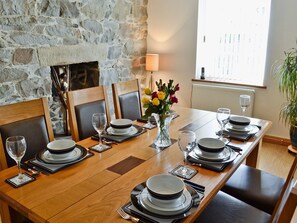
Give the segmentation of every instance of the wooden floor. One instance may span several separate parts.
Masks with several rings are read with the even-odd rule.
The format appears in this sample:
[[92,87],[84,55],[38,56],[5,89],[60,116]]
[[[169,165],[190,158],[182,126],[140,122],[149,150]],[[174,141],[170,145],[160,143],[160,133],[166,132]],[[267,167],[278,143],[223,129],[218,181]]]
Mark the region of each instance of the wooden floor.
[[[264,142],[260,150],[258,168],[274,174],[283,178],[287,178],[286,177],[293,162],[294,157],[292,154],[288,153],[287,147],[285,146],[278,145]],[[295,211],[295,214],[292,221],[290,222],[297,222],[297,211]],[[294,178],[297,179],[297,173]],[[0,223],[1,223],[1,219],[0,218]]]

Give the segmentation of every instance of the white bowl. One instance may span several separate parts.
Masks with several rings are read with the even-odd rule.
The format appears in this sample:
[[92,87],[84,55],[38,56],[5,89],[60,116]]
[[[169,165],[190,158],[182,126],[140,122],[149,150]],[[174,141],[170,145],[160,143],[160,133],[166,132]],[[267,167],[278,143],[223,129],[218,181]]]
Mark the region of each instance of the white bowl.
[[114,119],[116,120],[112,120],[110,123],[110,126],[115,129],[126,129],[131,127],[132,125],[132,120],[128,119]]
[[127,128],[119,129],[111,127],[112,128],[112,132],[113,132],[117,134],[126,134],[130,133],[131,129],[131,127]]
[[182,194],[185,187],[184,182],[179,178],[178,177],[166,174],[159,174],[161,175],[156,175],[149,178],[146,182],[146,184],[149,194],[153,197],[158,198],[156,199],[169,200],[179,198]]
[[50,153],[59,154],[63,153],[67,153],[71,151],[75,148],[76,144],[75,141],[68,139],[59,139],[61,140],[56,140],[51,142],[47,144],[47,148]]
[[225,146],[225,143],[219,139],[213,138],[202,138],[200,139],[199,139],[197,144],[201,151],[209,153],[218,153],[223,151]]

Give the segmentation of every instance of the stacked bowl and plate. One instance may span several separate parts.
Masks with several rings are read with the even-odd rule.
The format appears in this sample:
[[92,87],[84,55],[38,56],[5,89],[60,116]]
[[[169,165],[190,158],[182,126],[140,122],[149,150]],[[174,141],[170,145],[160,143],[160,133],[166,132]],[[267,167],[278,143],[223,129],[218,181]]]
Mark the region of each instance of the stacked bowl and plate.
[[[162,174],[158,175],[151,176],[146,182],[136,186],[131,193],[131,200],[133,205],[140,211],[150,216],[161,218],[174,219],[180,219],[185,217],[192,213],[197,207],[199,203],[201,198],[197,192],[193,188],[186,185],[184,183],[181,179],[175,176],[167,174]],[[198,204],[194,199],[199,199]]]
[[83,157],[87,152],[83,147],[80,147],[76,145],[75,141],[74,141],[70,139],[59,139],[61,140],[56,140],[51,142],[47,144],[47,149],[42,151],[41,152],[37,154],[36,159],[42,162],[52,164],[63,164],[73,162]]
[[115,119],[110,122],[110,126],[107,130],[108,134],[113,135],[128,135],[135,134],[135,130],[137,133],[137,129],[132,125],[132,120],[128,119]]
[[251,124],[251,120],[249,118],[241,116],[231,116],[229,120],[229,124],[228,122],[225,127],[225,131],[227,131],[227,135],[234,138],[234,139],[238,139],[242,141],[248,140],[251,137],[259,131],[259,127]]
[[234,151],[228,147],[226,147],[224,142],[219,139],[213,138],[202,138],[197,141],[198,146],[194,150],[197,157],[201,160],[212,162],[225,162],[230,161],[231,157],[233,160],[234,155]]

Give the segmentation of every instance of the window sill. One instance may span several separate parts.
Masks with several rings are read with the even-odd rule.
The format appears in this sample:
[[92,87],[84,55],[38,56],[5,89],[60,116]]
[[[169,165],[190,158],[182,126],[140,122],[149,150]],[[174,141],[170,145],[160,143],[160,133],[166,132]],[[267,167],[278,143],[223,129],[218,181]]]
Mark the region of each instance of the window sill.
[[255,85],[243,83],[231,81],[226,79],[227,80],[213,78],[209,78],[207,79],[192,79],[193,82],[211,83],[220,84],[224,84],[236,86],[240,86],[251,87],[255,88],[266,89],[267,87],[263,85],[264,86],[256,85]]

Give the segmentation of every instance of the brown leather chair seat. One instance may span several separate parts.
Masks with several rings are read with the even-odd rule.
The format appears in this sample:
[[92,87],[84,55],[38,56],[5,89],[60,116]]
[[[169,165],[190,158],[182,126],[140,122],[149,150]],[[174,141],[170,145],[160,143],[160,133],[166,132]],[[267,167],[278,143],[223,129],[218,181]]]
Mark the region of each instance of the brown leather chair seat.
[[245,165],[241,165],[227,182],[221,190],[253,206],[270,214],[272,214],[277,203],[278,199],[285,184],[285,179],[278,177],[264,171],[250,167]]
[[231,196],[221,191],[218,192],[218,193],[206,208],[199,216],[195,221],[195,223],[268,223],[272,216],[254,207]]

